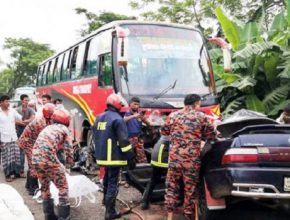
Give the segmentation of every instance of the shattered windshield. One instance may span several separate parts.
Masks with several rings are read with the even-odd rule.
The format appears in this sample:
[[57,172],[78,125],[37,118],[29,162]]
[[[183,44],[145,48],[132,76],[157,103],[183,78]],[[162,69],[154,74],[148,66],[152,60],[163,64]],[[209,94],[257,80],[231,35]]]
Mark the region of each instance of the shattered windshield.
[[191,93],[206,94],[210,92],[206,82],[208,79],[202,74],[201,65],[207,74],[209,70],[205,48],[203,51],[203,41],[201,35],[196,31],[187,29],[172,27],[152,25],[128,25],[125,27],[129,29],[128,44],[128,54],[127,77],[122,79],[122,89],[123,93],[129,93],[139,95],[151,95],[155,96],[174,82],[176,82],[176,86],[163,96],[177,96]]

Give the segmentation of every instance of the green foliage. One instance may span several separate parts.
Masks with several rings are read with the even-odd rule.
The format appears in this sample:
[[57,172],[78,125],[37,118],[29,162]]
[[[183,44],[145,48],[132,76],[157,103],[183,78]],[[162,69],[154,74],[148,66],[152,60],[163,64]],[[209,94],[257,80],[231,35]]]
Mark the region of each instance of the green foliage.
[[113,21],[120,20],[135,20],[136,18],[137,17],[128,16],[124,15],[116,14],[112,12],[102,12],[98,15],[92,12],[87,11],[87,9],[81,8],[76,8],[75,10],[77,14],[81,15],[84,14],[87,20],[87,27],[84,29],[80,30],[81,34],[81,36],[84,36],[91,33],[95,30],[104,25]]
[[[219,9],[216,10],[218,20],[221,24],[225,36],[230,42],[235,50],[233,56],[232,74],[239,77],[230,81],[222,77],[220,73],[216,74],[219,80],[218,89],[220,97],[227,96],[233,87],[239,91],[239,92],[232,95],[231,99],[221,99],[221,105],[224,111],[223,114],[226,116],[235,112],[238,107],[245,107],[251,110],[258,111],[267,114],[272,117],[276,117],[285,106],[290,99],[290,86],[289,82],[290,76],[290,26],[288,22],[289,0],[287,0],[287,8],[273,17],[271,27],[268,31],[263,27],[269,25],[265,19],[262,23],[263,12],[253,20],[247,23],[237,23],[237,19],[230,19]],[[263,4],[263,8],[272,7],[272,3]],[[238,33],[238,36],[235,40],[233,36]],[[278,3],[278,0],[273,2]],[[219,60],[217,57],[215,60]]]
[[229,102],[226,107],[222,113],[223,118],[225,119],[232,115],[233,114],[240,109],[243,108],[243,101],[244,97],[240,97],[237,99]]
[[8,92],[15,88],[27,85],[31,85],[35,84],[37,68],[38,64],[45,59],[52,55],[54,51],[51,50],[48,45],[44,44],[37,43],[29,39],[25,38],[25,39],[21,38],[17,39],[13,38],[5,38],[4,49],[10,50],[10,55],[13,61],[7,65],[7,69],[4,70],[0,76],[0,80],[5,83],[2,86],[3,91]]
[[240,42],[240,37],[238,33],[238,29],[234,22],[233,22],[225,16],[223,12],[220,7],[216,9],[216,15],[223,29],[225,36],[226,34],[227,39],[231,44],[234,50],[236,50],[237,49]]

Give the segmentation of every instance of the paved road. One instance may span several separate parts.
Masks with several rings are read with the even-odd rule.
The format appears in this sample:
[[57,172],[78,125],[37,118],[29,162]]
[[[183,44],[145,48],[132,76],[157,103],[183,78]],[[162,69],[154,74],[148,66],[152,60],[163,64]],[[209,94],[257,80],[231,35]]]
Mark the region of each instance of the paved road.
[[[231,206],[229,210],[221,212],[220,215],[210,219],[219,220],[290,220],[290,215],[280,210],[274,210],[260,206],[253,202],[244,202]],[[102,194],[100,193],[96,194],[97,198],[96,203],[92,204],[87,199],[83,199],[83,200],[80,206],[76,208],[72,208],[71,215],[71,220],[100,220],[104,219],[104,208],[101,204]],[[24,187],[25,183],[25,179],[19,178],[8,184],[14,187],[21,195],[24,199],[26,204],[34,215],[35,220],[43,220],[44,218],[42,210],[41,204],[39,204],[28,195]],[[133,209],[141,214],[144,220],[166,220],[166,212],[163,203],[159,202],[152,205],[149,211],[141,211],[138,206]],[[133,207],[136,206],[141,199],[141,194],[137,191],[131,187],[129,188],[125,188],[121,186],[120,188],[120,192],[118,197],[125,201]],[[122,217],[121,219],[136,220],[140,219],[135,214],[131,214]],[[2,169],[0,169],[0,183],[6,183],[5,180]],[[178,214],[175,219],[178,220],[184,219]]]

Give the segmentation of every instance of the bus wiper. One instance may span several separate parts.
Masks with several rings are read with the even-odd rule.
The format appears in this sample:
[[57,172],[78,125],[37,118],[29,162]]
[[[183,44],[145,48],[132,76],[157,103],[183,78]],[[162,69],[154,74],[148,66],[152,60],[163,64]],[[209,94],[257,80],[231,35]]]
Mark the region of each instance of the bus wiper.
[[120,71],[121,77],[122,75],[125,81],[128,93],[128,95],[130,95],[130,91],[128,83],[129,79],[128,81],[128,76],[127,67],[122,65],[121,67],[120,65]]
[[173,84],[168,86],[168,87],[163,90],[157,95],[152,99],[155,100],[156,100],[161,97],[165,94],[172,89],[174,89],[176,85],[177,81],[176,79]]

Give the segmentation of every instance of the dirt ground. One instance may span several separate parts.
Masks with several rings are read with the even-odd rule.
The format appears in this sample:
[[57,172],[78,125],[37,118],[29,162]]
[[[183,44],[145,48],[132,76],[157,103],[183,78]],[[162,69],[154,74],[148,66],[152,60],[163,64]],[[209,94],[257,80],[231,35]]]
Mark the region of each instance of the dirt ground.
[[[138,208],[139,201],[141,200],[141,193],[132,187],[126,188],[120,185],[118,198],[124,201],[132,207],[133,207],[133,212],[136,212],[140,214],[142,218],[135,214],[130,214],[124,215],[119,219],[130,220],[137,220],[142,219],[147,220],[166,220],[166,212],[163,206],[163,202],[156,203],[151,205],[150,210],[146,211],[143,211]],[[104,214],[105,208],[101,205],[102,197],[102,193],[98,192],[96,195],[96,203],[91,203],[85,198],[83,199],[81,204],[79,207],[71,209],[71,220],[99,220],[104,219]],[[22,178],[14,179],[13,182],[5,182],[5,179],[2,168],[0,170],[0,183],[5,183],[6,183],[14,187],[21,195],[32,213],[34,214],[35,220],[43,220],[44,218],[42,211],[42,205],[38,203],[30,196],[28,194],[25,188],[25,183],[26,179]],[[79,173],[74,172],[73,175],[78,175]]]

